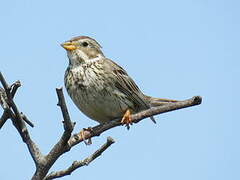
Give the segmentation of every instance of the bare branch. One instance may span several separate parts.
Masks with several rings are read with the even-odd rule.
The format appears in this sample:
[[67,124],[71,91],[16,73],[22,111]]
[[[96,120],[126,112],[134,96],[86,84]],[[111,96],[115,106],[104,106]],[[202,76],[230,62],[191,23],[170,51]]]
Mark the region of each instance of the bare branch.
[[20,114],[22,118],[29,126],[34,127],[34,124],[28,119],[26,115],[25,115],[21,112]]
[[[172,103],[168,103],[168,104],[156,107],[153,107],[147,110],[145,110],[133,115],[131,115],[132,121],[135,123],[137,123],[142,120],[148,117],[155,115],[164,113],[175,110],[197,105],[201,104],[202,98],[199,96],[195,96],[190,99],[185,100]],[[101,124],[92,128],[92,131],[84,131],[84,138],[82,135],[76,134],[73,135],[68,142],[71,147],[81,142],[85,139],[91,138],[97,136],[111,128],[118,126],[121,126],[122,124],[120,121],[120,119],[116,119],[107,123]]]
[[4,112],[1,118],[0,119],[0,130],[5,123],[9,117],[8,112],[9,107],[7,101],[7,96],[4,90],[5,89],[0,88],[0,104],[4,110]]
[[17,81],[11,85],[11,90],[12,88],[11,93],[11,95],[13,99],[15,95],[17,91],[17,90],[21,85],[20,81],[19,80]]
[[63,93],[62,88],[56,88],[56,90],[58,97],[58,104],[56,105],[60,106],[64,120],[63,123],[64,123],[64,127],[65,131],[69,131],[71,133],[73,130],[75,123],[73,123],[71,122],[69,114],[67,108],[64,97]]
[[70,118],[65,101],[63,93],[62,88],[58,89],[56,89],[56,90],[58,97],[58,104],[56,105],[60,106],[64,120],[63,122],[64,128],[64,132],[61,138],[58,142],[52,149],[46,157],[50,161],[56,162],[54,161],[62,154],[70,149],[68,145],[68,140],[70,139],[71,135],[72,132],[75,124],[71,122]]
[[107,140],[108,141],[104,144],[96,151],[91,155],[83,160],[79,161],[74,161],[71,166],[64,170],[59,171],[55,172],[52,172],[43,179],[46,180],[47,180],[59,178],[64,176],[69,175],[75,170],[83,166],[87,166],[88,165],[94,160],[98,157],[108,148],[115,142],[111,137],[108,137]]
[[38,166],[38,165],[42,163],[45,159],[37,145],[31,138],[27,130],[26,133],[26,139],[25,144],[26,142],[27,146],[32,158],[33,159],[36,166],[37,168]]
[[[23,120],[24,119],[30,122],[26,117],[26,116],[21,113],[19,113],[19,111],[14,101],[13,102],[13,97],[15,94],[18,88],[19,86],[20,88],[20,82],[18,81],[11,86],[12,88],[12,92],[8,85],[1,72],[0,73],[0,80],[4,88],[4,93],[6,94],[4,97],[5,100],[8,106],[4,109],[4,112],[1,118],[2,121],[6,121],[6,119],[10,118],[12,121],[14,126],[15,126],[19,133],[22,138],[22,140],[26,143],[30,153],[36,165],[37,165],[42,158],[44,156],[42,156],[40,151],[36,144],[31,140],[30,136]],[[2,89],[1,92],[3,92]],[[12,110],[10,109],[11,107],[12,109]]]
[[4,125],[7,120],[8,118],[9,120],[9,116],[7,110],[4,110],[4,112],[1,118],[0,119],[0,129],[1,129],[3,125]]
[[17,120],[16,125],[19,127],[17,128],[23,140],[24,141],[25,141],[24,138],[24,131],[26,130],[26,126],[19,112],[17,107],[12,98],[11,91],[10,93],[11,88],[9,88],[9,87],[1,72],[0,73],[0,80],[2,84],[5,91],[7,98],[7,102],[10,109],[10,107],[12,108],[14,112],[16,117],[14,118]]
[[2,84],[4,89],[5,89],[7,96],[9,96],[8,93],[9,91],[10,93],[10,89],[6,81],[1,72],[0,73],[0,80]]
[[[8,115],[13,113],[10,109],[6,109],[5,111],[4,109],[4,112],[1,118],[0,119],[0,130],[4,124],[7,120],[8,119],[12,117]],[[25,115],[21,112],[20,114],[24,122],[26,122],[29,126],[34,127],[34,124],[25,116],[27,115]]]
[[[0,103],[4,110],[4,112],[0,119],[0,130],[5,123],[10,117],[9,115],[11,110],[8,104],[8,100],[9,101],[6,93],[4,89],[0,88]],[[15,95],[17,90],[21,85],[20,81],[17,81],[11,85],[10,90],[11,90],[10,93],[12,99],[13,99]],[[26,122],[26,123],[32,127],[34,127],[34,124],[21,112],[20,114],[22,118],[22,120]],[[18,125],[17,126],[18,123],[16,122],[17,127]],[[6,81],[5,82],[6,84]]]
[[60,139],[54,146],[50,151],[44,158],[44,164],[42,164],[38,166],[36,171],[32,178],[33,179],[42,179],[45,177],[49,170],[58,158],[63,154],[71,149],[71,148],[68,144],[68,142],[71,136],[75,123],[72,123],[68,112],[64,97],[63,93],[62,88],[56,89],[56,90],[58,98],[58,104],[57,104],[61,109],[64,120],[63,122],[64,130],[63,134]]
[[0,104],[4,110],[8,109],[9,107],[7,101],[7,96],[4,89],[2,88],[0,88]]

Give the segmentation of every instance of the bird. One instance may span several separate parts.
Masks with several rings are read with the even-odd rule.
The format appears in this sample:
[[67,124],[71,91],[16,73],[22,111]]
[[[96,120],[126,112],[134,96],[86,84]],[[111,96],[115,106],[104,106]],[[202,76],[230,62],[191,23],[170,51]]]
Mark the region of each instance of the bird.
[[[123,68],[113,61],[105,56],[101,49],[101,45],[93,38],[86,36],[76,36],[60,45],[66,50],[69,61],[69,64],[65,72],[64,78],[64,82],[67,92],[79,110],[91,119],[100,123],[106,123],[117,118],[121,119],[121,123],[129,128],[129,124],[132,125],[131,114],[132,114],[151,108],[151,106],[161,105],[165,103],[176,102],[176,100],[162,99],[145,95],[139,88],[134,81]],[[154,117],[150,117],[153,122],[156,123]]]

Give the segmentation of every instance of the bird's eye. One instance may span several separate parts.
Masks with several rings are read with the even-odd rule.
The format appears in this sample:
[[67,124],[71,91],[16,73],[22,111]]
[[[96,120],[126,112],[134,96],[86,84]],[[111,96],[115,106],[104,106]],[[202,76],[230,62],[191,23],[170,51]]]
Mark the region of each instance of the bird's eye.
[[83,42],[82,45],[82,46],[87,47],[88,45],[88,43],[87,42]]

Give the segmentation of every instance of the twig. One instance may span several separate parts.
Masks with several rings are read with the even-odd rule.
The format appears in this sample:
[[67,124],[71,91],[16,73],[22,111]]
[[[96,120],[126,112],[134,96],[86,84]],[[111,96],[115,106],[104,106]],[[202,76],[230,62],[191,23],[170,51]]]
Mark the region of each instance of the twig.
[[64,97],[63,93],[62,88],[56,88],[56,90],[58,98],[58,104],[56,105],[60,106],[64,120],[63,123],[64,123],[64,127],[65,131],[67,131],[72,132],[74,127],[75,123],[73,123],[71,122],[69,114],[67,108]]
[[[10,110],[12,114],[12,111],[9,109],[5,110],[4,111],[4,112],[0,119],[0,130],[4,124],[7,120],[8,119],[12,117],[8,115],[11,113],[10,112]],[[34,124],[25,116],[27,115],[25,115],[21,112],[20,114],[24,122],[26,122],[29,126],[34,127]]]
[[11,95],[13,99],[15,95],[17,91],[17,90],[21,85],[20,81],[19,80],[17,81],[11,85],[11,90],[12,88],[11,93]]
[[34,127],[34,124],[28,119],[26,115],[25,115],[21,112],[20,114],[22,118],[29,126]]
[[111,137],[108,137],[107,140],[108,141],[104,144],[96,151],[91,155],[83,160],[79,161],[74,161],[71,166],[64,170],[59,171],[55,172],[52,172],[43,179],[46,180],[47,180],[59,178],[64,176],[69,175],[75,170],[83,166],[87,166],[88,165],[94,160],[98,157],[108,148],[115,142]]

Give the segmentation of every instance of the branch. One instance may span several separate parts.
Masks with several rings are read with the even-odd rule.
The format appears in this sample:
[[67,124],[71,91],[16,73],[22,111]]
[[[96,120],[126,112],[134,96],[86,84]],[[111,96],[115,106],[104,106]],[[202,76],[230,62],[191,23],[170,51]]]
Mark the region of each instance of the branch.
[[22,118],[29,126],[34,127],[34,124],[28,119],[26,115],[25,115],[21,112],[20,114]]
[[[0,102],[4,109],[4,112],[1,118],[1,127],[8,118],[12,119],[13,124],[16,128],[21,136],[23,141],[27,144],[28,149],[36,165],[37,165],[40,160],[41,160],[43,156],[42,156],[40,151],[37,146],[31,139],[28,131],[26,125],[25,127],[24,119],[32,125],[33,125],[27,118],[23,113],[19,113],[19,111],[14,101],[13,102],[13,97],[20,86],[20,82],[18,81],[13,84],[9,89],[9,87],[1,72],[0,73],[0,80],[5,90],[1,89],[1,95],[0,93],[1,100]],[[2,102],[2,101],[6,101],[4,102]]]
[[10,118],[8,112],[9,107],[7,103],[7,97],[5,92],[3,88],[0,88],[0,104],[4,110],[4,112],[0,119],[0,129],[1,129],[3,125],[4,125],[8,118]]
[[63,93],[62,88],[58,89],[58,87],[56,90],[58,98],[58,104],[57,104],[61,109],[64,120],[63,123],[64,128],[64,132],[58,143],[55,145],[46,157],[49,161],[55,162],[59,156],[70,149],[68,145],[68,140],[70,139],[72,131],[73,131],[75,123],[72,123],[70,119],[70,118],[65,101]]
[[3,125],[4,125],[7,120],[8,118],[9,120],[9,116],[7,110],[4,110],[4,112],[1,118],[0,119],[0,129],[1,129]]
[[[9,107],[7,102],[9,101],[7,95],[6,91],[2,88],[0,88],[0,103],[2,107],[4,110],[4,112],[0,119],[0,130],[4,124],[8,120],[6,119],[12,118],[9,116],[10,112],[10,107]],[[17,81],[11,85],[9,89],[10,91],[11,98],[13,99],[17,91],[17,90],[21,85],[20,81]],[[34,127],[34,124],[21,112],[20,114],[22,118],[22,120],[26,122],[26,123],[32,127]],[[3,79],[0,81],[7,84],[4,78],[2,77],[1,78]],[[8,87],[8,85],[5,85],[5,87]]]
[[11,92],[11,88],[8,85],[1,72],[0,73],[0,80],[2,84],[6,94],[6,97],[8,106],[7,111],[10,112],[10,108],[12,108],[13,111],[15,116],[13,119],[13,123],[14,123],[21,136],[23,141],[25,141],[24,132],[25,134],[26,126],[20,114],[16,105],[13,100]]
[[104,144],[96,151],[91,155],[83,160],[79,161],[74,161],[71,166],[64,170],[59,171],[55,172],[52,172],[44,178],[44,180],[48,180],[62,177],[67,175],[71,175],[72,172],[77,169],[83,166],[87,166],[88,165],[94,160],[99,157],[102,153],[114,143],[116,142],[110,137],[108,137],[107,140],[108,141]]
[[[148,117],[155,115],[164,113],[180,109],[201,104],[202,100],[203,99],[199,96],[195,96],[190,99],[185,100],[172,103],[168,103],[165,105],[160,106],[156,107],[153,107],[147,110],[142,111],[136,114],[132,115],[131,116],[133,123],[137,123],[142,120]],[[68,143],[72,147],[81,142],[85,140],[83,139],[88,139],[93,137],[98,136],[109,129],[110,129],[117,126],[121,126],[123,124],[119,121],[122,119],[116,119],[112,121],[110,121],[110,122],[98,125],[92,128],[92,131],[84,131],[84,136],[79,134],[74,134],[70,139]]]
[[76,124],[71,122],[70,118],[65,101],[63,93],[62,88],[56,89],[56,90],[58,98],[58,104],[57,104],[61,109],[62,114],[64,119],[63,121],[64,131],[60,139],[54,146],[50,151],[44,158],[45,158],[45,160],[44,164],[39,164],[35,173],[32,178],[33,179],[42,179],[45,177],[49,170],[59,157],[63,154],[71,149],[71,148],[68,143],[69,140],[71,136],[71,134],[74,128],[75,125]]
[[17,91],[17,90],[21,85],[20,81],[19,80],[17,81],[13,84],[11,86],[11,90],[12,88],[11,95],[13,99],[15,95]]
[[[5,92],[1,87],[0,90],[0,105],[1,103],[3,110],[4,108],[4,112],[0,119],[0,130],[2,127],[9,118],[11,119],[11,115],[10,114],[14,115],[13,114],[13,113],[9,106],[8,107],[7,101],[8,101],[6,96],[3,96],[7,94]],[[34,127],[34,125],[21,111],[20,116],[21,116],[23,121],[27,123],[29,126]],[[14,91],[14,88],[11,92],[12,95],[14,96],[16,92],[14,92],[12,91]],[[18,122],[14,120],[16,126],[18,126],[17,123]],[[14,86],[15,88],[15,83],[11,86]],[[16,88],[15,90],[16,91]]]
[[64,97],[63,93],[62,88],[56,88],[56,90],[58,98],[59,101],[57,105],[60,106],[64,120],[63,123],[64,123],[64,127],[65,131],[67,131],[71,133],[73,130],[75,123],[73,123],[71,122],[69,114],[67,108]]

